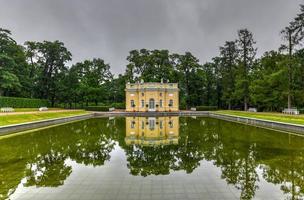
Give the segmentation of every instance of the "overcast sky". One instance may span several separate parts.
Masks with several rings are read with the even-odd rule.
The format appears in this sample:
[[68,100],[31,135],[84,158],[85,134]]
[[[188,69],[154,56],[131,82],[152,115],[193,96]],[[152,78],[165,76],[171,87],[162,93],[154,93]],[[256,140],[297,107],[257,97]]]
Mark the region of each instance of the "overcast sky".
[[112,71],[117,74],[124,72],[127,54],[130,50],[143,48],[150,49],[168,49],[172,52],[181,53],[188,51],[192,52],[203,63],[218,55],[218,49],[225,41],[236,39],[238,29],[246,27],[253,32],[259,49],[258,56],[268,50],[277,49],[281,42],[280,31],[299,11],[299,5],[304,0],[0,0],[0,27],[10,29],[18,43],[22,44],[26,41],[61,40],[73,54],[73,63],[87,59],[99,57],[110,63]]

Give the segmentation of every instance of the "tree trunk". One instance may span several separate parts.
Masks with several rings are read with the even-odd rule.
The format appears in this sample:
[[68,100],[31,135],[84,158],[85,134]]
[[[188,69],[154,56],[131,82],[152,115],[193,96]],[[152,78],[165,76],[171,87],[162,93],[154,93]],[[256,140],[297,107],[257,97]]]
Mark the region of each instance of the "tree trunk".
[[244,100],[244,111],[247,111],[248,110],[248,106],[247,97],[245,97]]
[[52,97],[51,101],[51,105],[53,108],[55,104],[55,100],[54,97]]
[[292,33],[290,29],[288,33],[289,35],[289,55],[288,72],[288,109],[290,109],[292,105],[291,99],[292,81],[291,63],[292,55],[292,37],[291,35]]

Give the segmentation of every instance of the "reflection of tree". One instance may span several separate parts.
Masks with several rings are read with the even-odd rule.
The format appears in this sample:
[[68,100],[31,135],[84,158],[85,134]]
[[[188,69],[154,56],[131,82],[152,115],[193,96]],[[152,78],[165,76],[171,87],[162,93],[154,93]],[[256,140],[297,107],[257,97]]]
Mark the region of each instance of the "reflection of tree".
[[152,175],[164,175],[169,174],[170,166],[171,166],[174,159],[174,158],[171,151],[169,146],[155,147],[142,147],[138,145],[131,146],[126,149],[126,150],[128,165],[127,165],[130,170],[131,175],[139,175],[143,176]]
[[[114,147],[114,140],[117,136],[112,134],[111,127],[107,123],[106,119],[93,119],[38,131],[33,133],[18,136],[0,140],[0,199],[7,199],[13,192],[23,178],[26,177],[26,181],[25,186],[31,186],[56,187],[63,184],[66,179],[72,172],[72,167],[67,165],[65,161],[70,158],[78,163],[82,163],[86,165],[103,165],[105,161],[110,159],[110,153]],[[124,120],[119,118],[118,122],[122,121]]]
[[241,192],[240,199],[251,199],[254,197],[255,193],[258,188],[257,183],[259,180],[256,170],[257,165],[256,150],[256,144],[251,142],[252,136],[254,140],[255,135],[253,134],[248,135],[247,127],[242,126],[232,123],[216,120],[212,120],[206,119],[204,123],[205,128],[205,132],[203,135],[204,139],[208,145],[204,149],[204,155],[207,160],[213,160],[215,165],[221,168],[222,173],[221,177],[226,180],[228,184],[233,184]]
[[181,122],[179,143],[175,145],[145,146],[135,145],[128,146],[125,144],[120,143],[125,150],[127,158],[128,163],[128,167],[132,175],[139,175],[143,176],[152,175],[166,175],[170,173],[170,170],[184,170],[188,173],[190,173],[199,166],[199,162],[203,159],[201,150],[200,152],[200,145],[204,144],[200,141],[200,137],[198,133],[199,130],[195,130],[195,127],[187,126],[188,120],[195,122],[197,121],[189,118],[183,118]]
[[[19,160],[14,160],[11,162],[0,162],[0,199],[8,199],[9,196],[15,192],[15,190],[20,182],[24,175],[23,170],[25,170],[25,162],[21,159]],[[0,155],[0,159],[1,161],[1,157]]]
[[26,180],[27,180],[24,186],[32,186],[37,185],[35,186],[50,187],[56,187],[62,185],[63,185],[65,179],[70,175],[72,171],[72,167],[65,164],[65,161],[66,157],[61,154],[57,152],[50,152],[52,153],[46,155],[37,157],[36,161],[34,163],[28,164],[28,169],[26,173]]
[[79,136],[72,145],[70,145],[71,150],[69,154],[70,158],[75,161],[79,163],[82,163],[86,165],[93,164],[91,165],[96,166],[103,165],[105,161],[110,159],[110,152],[113,150],[115,142],[109,138],[109,135],[103,134],[96,134],[93,132],[91,132],[84,137],[83,138],[83,134],[85,134],[85,132],[81,132]]
[[263,177],[269,182],[277,184],[281,184],[281,190],[287,195],[286,199],[290,199],[294,200],[303,199],[304,197],[304,161],[303,152],[302,151],[298,152],[290,152],[285,155],[280,157],[280,159],[274,159],[266,161],[266,165],[263,165]]

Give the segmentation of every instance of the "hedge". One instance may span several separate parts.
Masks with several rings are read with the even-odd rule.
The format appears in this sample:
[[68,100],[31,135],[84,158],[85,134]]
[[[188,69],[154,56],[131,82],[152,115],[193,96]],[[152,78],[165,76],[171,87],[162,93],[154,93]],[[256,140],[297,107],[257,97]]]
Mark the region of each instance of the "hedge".
[[111,107],[114,107],[116,109],[125,109],[126,105],[125,107],[125,103],[113,103],[112,102]]
[[110,106],[89,106],[84,108],[86,109],[84,110],[91,111],[109,111]]
[[40,99],[25,98],[9,97],[2,97],[1,95],[0,100],[0,107],[5,107],[22,108],[33,108],[46,107],[49,105],[49,101],[48,100]]
[[196,109],[198,111],[211,111],[216,110],[219,108],[216,106],[197,106]]

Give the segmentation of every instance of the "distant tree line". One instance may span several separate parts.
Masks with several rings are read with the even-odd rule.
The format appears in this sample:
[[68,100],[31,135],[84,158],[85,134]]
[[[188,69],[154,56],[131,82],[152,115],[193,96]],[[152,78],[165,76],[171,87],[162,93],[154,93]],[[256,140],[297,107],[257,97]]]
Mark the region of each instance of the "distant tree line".
[[52,106],[63,105],[71,108],[86,106],[90,104],[98,105],[114,102],[124,102],[125,96],[124,88],[127,82],[134,82],[142,80],[146,82],[157,81],[178,82],[180,89],[180,108],[187,108],[200,105],[209,106],[216,106],[227,109],[246,109],[250,106],[258,107],[259,110],[270,111],[278,111],[285,107],[295,107],[304,108],[304,50],[301,46],[303,42],[304,32],[304,5],[300,5],[300,13],[281,31],[282,43],[280,49],[266,52],[260,58],[256,57],[257,48],[253,33],[247,29],[240,29],[237,33],[236,38],[225,42],[219,49],[219,55],[215,57],[209,62],[201,64],[197,58],[189,52],[182,54],[172,53],[167,50],[151,50],[143,49],[130,51],[127,59],[128,63],[125,72],[116,76],[110,71],[110,65],[100,58],[91,59],[68,66],[68,63],[72,61],[72,53],[59,41],[48,41],[38,42],[28,41],[23,45],[18,44],[12,37],[10,30],[0,29],[0,96],[6,96],[49,99]]

